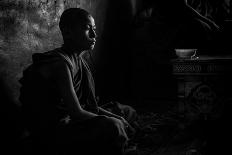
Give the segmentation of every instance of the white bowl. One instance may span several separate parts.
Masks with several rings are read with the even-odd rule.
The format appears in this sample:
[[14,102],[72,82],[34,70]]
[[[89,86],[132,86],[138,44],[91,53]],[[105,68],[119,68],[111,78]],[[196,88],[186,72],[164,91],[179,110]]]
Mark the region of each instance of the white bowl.
[[195,56],[196,54],[197,49],[175,49],[176,55],[180,58],[191,58]]

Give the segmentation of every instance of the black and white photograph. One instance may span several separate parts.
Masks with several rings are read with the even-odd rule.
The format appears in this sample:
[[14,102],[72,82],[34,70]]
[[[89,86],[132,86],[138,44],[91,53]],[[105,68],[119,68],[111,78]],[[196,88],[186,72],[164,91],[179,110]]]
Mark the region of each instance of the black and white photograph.
[[27,155],[223,155],[232,153],[232,43],[232,0],[0,0],[0,84],[1,144],[0,155],[14,155],[18,154]]

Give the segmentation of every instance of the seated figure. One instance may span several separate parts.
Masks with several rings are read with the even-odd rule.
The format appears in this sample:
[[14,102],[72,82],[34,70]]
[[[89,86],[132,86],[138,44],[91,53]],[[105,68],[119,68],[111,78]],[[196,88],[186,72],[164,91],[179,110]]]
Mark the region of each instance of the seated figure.
[[[19,80],[22,86],[20,90],[20,99],[22,106],[25,122],[35,144],[35,149],[39,149],[42,154],[48,150],[59,150],[68,153],[81,152],[81,154],[87,154],[116,155],[125,154],[125,148],[127,145],[129,131],[134,131],[126,119],[121,116],[108,111],[103,108],[98,106],[95,94],[95,90],[94,81],[89,67],[83,56],[86,52],[91,52],[95,45],[97,36],[95,30],[96,28],[94,19],[86,10],[79,8],[71,8],[64,11],[60,19],[59,26],[63,37],[64,43],[62,47],[43,53],[36,53],[32,55],[33,63],[24,70],[23,77]],[[134,112],[134,108],[129,108]]]

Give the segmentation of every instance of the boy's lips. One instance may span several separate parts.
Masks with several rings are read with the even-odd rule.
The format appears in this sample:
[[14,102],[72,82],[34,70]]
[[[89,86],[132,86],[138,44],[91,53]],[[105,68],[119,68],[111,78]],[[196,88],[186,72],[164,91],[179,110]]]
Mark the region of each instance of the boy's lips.
[[96,41],[92,41],[89,43],[94,44],[96,43]]

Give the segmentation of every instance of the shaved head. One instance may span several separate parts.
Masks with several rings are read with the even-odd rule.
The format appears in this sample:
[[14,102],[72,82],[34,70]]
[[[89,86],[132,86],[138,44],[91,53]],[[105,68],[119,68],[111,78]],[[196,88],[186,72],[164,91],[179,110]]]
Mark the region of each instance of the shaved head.
[[59,27],[62,33],[62,35],[65,31],[65,29],[72,29],[79,25],[80,25],[88,20],[88,17],[91,16],[86,10],[79,8],[71,8],[66,10],[62,13],[62,14],[60,18]]

